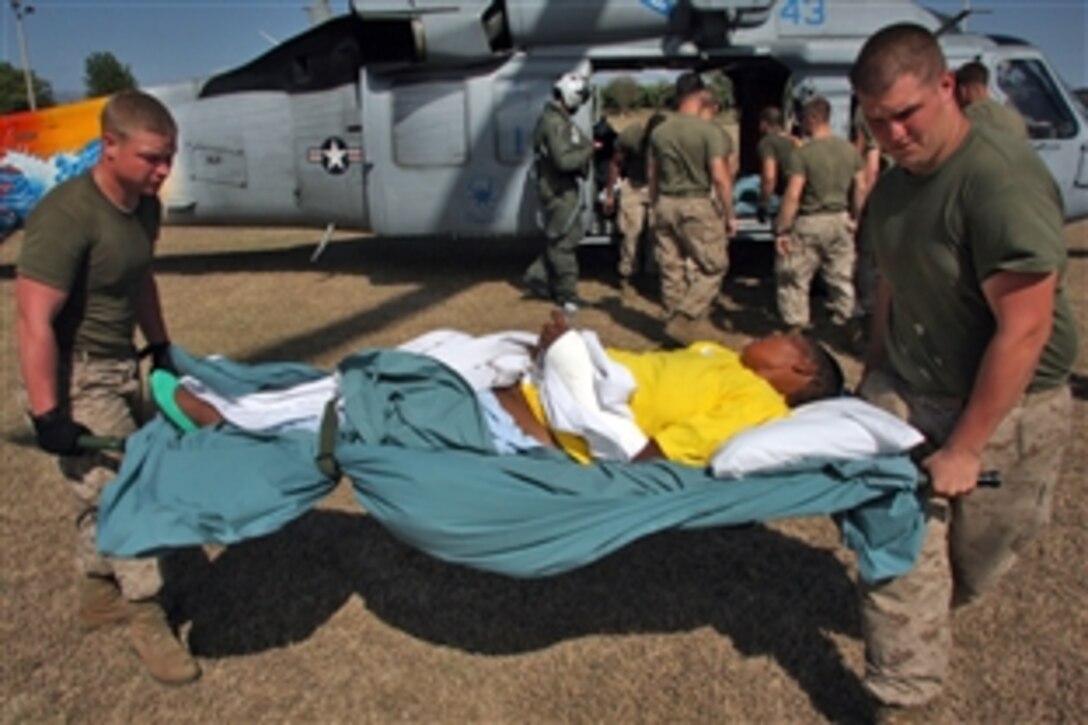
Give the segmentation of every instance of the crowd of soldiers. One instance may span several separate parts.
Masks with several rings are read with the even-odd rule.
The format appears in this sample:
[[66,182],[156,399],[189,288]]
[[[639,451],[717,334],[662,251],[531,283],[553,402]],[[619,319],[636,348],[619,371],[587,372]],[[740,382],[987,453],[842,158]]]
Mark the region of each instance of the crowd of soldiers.
[[[603,185],[601,208],[606,217],[615,218],[618,245],[618,289],[625,303],[639,297],[635,280],[641,269],[658,276],[664,339],[682,344],[718,335],[710,316],[729,266],[728,241],[738,233],[733,207],[740,151],[729,132],[717,120],[720,109],[717,97],[697,73],[687,71],[676,78],[674,112],[655,111],[647,120],[628,123],[615,135]],[[819,274],[825,291],[830,328],[823,333],[846,348],[860,348],[867,317],[874,305],[875,263],[870,249],[858,247],[856,230],[866,197],[881,173],[894,163],[879,148],[858,104],[851,120],[851,141],[836,136],[831,127],[831,107],[827,99],[815,95],[801,105],[795,127],[790,129],[781,108],[768,106],[759,113],[757,222],[770,225],[775,249],[775,312],[784,330],[807,333],[814,329],[810,305],[814,280]],[[534,138],[537,183],[547,245],[523,277],[528,296],[554,300],[570,314],[587,304],[577,293],[580,195],[578,183],[593,157],[594,141],[579,130],[572,117],[589,96],[587,78],[569,73],[556,82],[554,96],[538,122]],[[1027,139],[1027,126],[1016,110],[988,96],[989,71],[979,62],[969,62],[955,72],[956,98],[966,117],[975,125],[988,125]]]

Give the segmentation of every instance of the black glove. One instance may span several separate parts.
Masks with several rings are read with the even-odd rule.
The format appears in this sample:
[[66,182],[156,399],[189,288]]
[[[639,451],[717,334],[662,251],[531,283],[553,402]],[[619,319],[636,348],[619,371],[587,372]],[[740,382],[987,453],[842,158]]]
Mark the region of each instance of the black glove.
[[168,340],[163,342],[151,343],[138,352],[140,358],[150,356],[152,361],[152,370],[157,370],[161,369],[176,374],[178,370],[174,367],[170,351],[171,344]]
[[68,415],[58,408],[54,408],[41,415],[31,418],[36,432],[36,436],[39,447],[48,452],[60,455],[76,455],[82,451],[78,441],[80,436],[87,435],[92,435],[90,430],[81,424],[77,423]]
[[768,219],[767,208],[761,205],[757,207],[756,214],[756,218],[759,223],[762,224],[766,223]]

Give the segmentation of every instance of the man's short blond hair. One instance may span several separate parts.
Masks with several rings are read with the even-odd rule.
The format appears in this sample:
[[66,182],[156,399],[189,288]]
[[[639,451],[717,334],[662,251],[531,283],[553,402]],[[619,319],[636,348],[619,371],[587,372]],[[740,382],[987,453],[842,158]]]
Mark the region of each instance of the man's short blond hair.
[[113,95],[103,108],[101,115],[101,132],[123,137],[135,131],[143,131],[165,136],[176,136],[177,128],[174,119],[164,104],[153,96],[139,90],[124,90]]
[[879,96],[886,92],[897,79],[904,75],[913,75],[923,83],[933,82],[947,69],[946,61],[935,36],[923,26],[910,23],[902,23],[883,28],[868,39],[862,48],[850,72],[850,80],[856,93],[871,96]]

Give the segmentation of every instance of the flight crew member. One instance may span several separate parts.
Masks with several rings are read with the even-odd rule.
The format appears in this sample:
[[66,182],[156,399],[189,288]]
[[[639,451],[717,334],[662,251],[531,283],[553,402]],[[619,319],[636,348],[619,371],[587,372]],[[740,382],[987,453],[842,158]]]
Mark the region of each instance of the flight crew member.
[[582,199],[579,182],[586,177],[593,154],[593,143],[574,122],[572,116],[588,99],[590,91],[588,80],[580,74],[566,73],[553,86],[553,97],[546,105],[533,132],[537,193],[542,214],[542,225],[546,236],[545,249],[532,263],[524,274],[524,282],[530,295],[552,299],[569,313],[583,304],[577,293],[578,272],[577,247],[583,236],[581,223]]
[[[1072,406],[1068,380],[1078,349],[1078,333],[1063,286],[1067,258],[1060,193],[1049,171],[1027,143],[1009,144],[1007,135],[968,122],[956,101],[954,80],[935,37],[920,25],[901,24],[882,29],[864,44],[850,77],[875,137],[896,162],[869,196],[861,227],[862,239],[874,245],[880,276],[871,343],[860,390],[863,397],[909,420],[930,439],[934,451],[921,463],[930,481],[926,538],[915,570],[877,586],[863,586],[862,612],[866,651],[866,687],[884,704],[879,715],[885,720],[939,719],[940,701],[918,708],[939,695],[947,675],[951,641],[950,608],[970,602],[992,588],[1049,519],[1052,497],[1069,435]],[[998,489],[975,489],[980,470],[998,470],[1003,481]]]
[[141,384],[132,336],[138,326],[158,367],[169,366],[169,341],[151,264],[162,212],[157,194],[169,173],[176,148],[177,129],[169,111],[153,96],[136,91],[122,91],[106,102],[101,115],[101,153],[94,168],[55,187],[29,216],[15,281],[16,329],[26,402],[40,448],[59,456],[59,466],[73,496],[78,582],[78,621],[85,627],[126,622],[131,645],[154,679],[175,685],[198,678],[200,669],[174,634],[157,598],[162,582],[157,559],[116,559],[99,556],[95,542],[98,497],[104,485],[115,476],[117,460],[81,449],[78,438],[86,433],[123,437],[135,431],[140,422]]
[[757,210],[757,220],[764,224],[768,219],[768,210],[773,196],[781,197],[785,191],[787,179],[785,171],[787,162],[797,145],[796,140],[785,131],[781,109],[771,105],[761,111],[759,119],[759,132],[761,137],[756,149],[760,162],[760,195]]
[[776,289],[779,314],[791,328],[804,329],[810,325],[810,288],[814,274],[820,271],[826,284],[832,324],[844,326],[854,316],[855,298],[853,279],[856,256],[852,213],[856,219],[865,191],[863,163],[855,148],[844,139],[833,135],[830,126],[830,105],[825,98],[817,96],[806,102],[802,112],[802,124],[809,141],[792,153],[786,167],[788,182],[776,224]]
[[604,200],[604,213],[610,216],[616,209],[616,186],[619,185],[619,204],[618,225],[622,235],[618,267],[621,293],[625,300],[635,299],[636,293],[632,280],[638,267],[640,241],[645,231],[652,235],[647,248],[652,252],[653,248],[652,231],[648,229],[649,207],[649,197],[647,189],[647,154],[650,132],[666,119],[662,113],[656,113],[645,123],[636,122],[628,125],[618,135],[609,165]]
[[[676,95],[679,111],[651,133],[648,181],[651,204],[653,209],[666,335],[684,344],[711,333],[707,326],[710,309],[717,297],[728,266],[728,239],[736,233],[736,221],[733,212],[732,185],[728,171],[729,137],[719,127],[699,117],[707,92],[703,82],[697,73],[685,72],[676,79]],[[718,206],[711,197],[712,189]]]
[[1002,130],[1022,139],[1028,139],[1028,129],[1023,117],[1014,109],[993,99],[989,93],[989,71],[985,65],[975,61],[964,64],[955,73],[957,99],[963,110],[966,117],[975,125],[988,125]]

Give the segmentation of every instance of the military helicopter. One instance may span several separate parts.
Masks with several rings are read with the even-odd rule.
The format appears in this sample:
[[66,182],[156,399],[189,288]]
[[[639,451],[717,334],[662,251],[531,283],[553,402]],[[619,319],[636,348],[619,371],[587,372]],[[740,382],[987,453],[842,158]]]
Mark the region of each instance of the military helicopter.
[[[163,196],[169,224],[336,225],[394,237],[484,237],[529,238],[540,235],[532,179],[531,131],[557,77],[572,70],[592,77],[608,72],[665,69],[724,70],[733,81],[740,112],[740,174],[756,172],[757,115],[769,103],[789,109],[813,93],[829,98],[835,130],[848,134],[852,101],[847,73],[865,38],[887,24],[911,20],[939,32],[951,66],[978,59],[991,69],[992,95],[1015,106],[1028,121],[1032,142],[1059,182],[1069,220],[1088,216],[1088,120],[1037,49],[1018,40],[961,33],[954,18],[945,18],[907,0],[354,0],[347,13],[328,19],[237,68],[199,80],[147,89],[168,104],[179,124],[179,153]],[[16,227],[50,186],[90,166],[97,155],[97,116],[104,98],[0,118],[0,229]],[[596,182],[591,174],[584,187],[586,241],[607,237],[608,224],[599,217]],[[575,121],[590,134],[600,110],[592,102],[579,109]],[[766,239],[768,229],[753,219],[741,219],[743,235]]]

